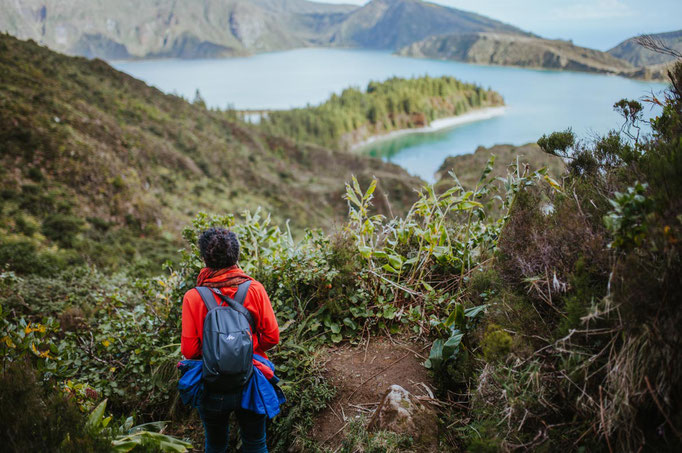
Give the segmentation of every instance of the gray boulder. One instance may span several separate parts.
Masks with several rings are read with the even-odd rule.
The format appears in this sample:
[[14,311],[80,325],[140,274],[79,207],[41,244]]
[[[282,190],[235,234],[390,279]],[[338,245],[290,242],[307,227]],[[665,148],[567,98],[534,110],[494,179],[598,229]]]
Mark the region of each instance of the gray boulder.
[[384,395],[377,409],[368,424],[368,430],[381,430],[390,431],[411,436],[417,445],[421,447],[420,451],[436,451],[438,446],[438,418],[436,412],[430,407],[424,404],[402,387],[394,384],[390,386]]

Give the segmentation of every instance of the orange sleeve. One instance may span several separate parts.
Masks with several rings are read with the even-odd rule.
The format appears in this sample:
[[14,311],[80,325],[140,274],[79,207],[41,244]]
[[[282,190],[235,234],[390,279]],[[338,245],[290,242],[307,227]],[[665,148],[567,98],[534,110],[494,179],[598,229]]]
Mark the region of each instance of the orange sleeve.
[[266,291],[262,284],[258,283],[255,287],[254,295],[256,304],[259,314],[257,324],[257,329],[259,336],[259,346],[263,351],[267,351],[279,343],[280,338],[278,324],[270,301]]
[[181,354],[188,359],[196,359],[201,357],[201,338],[199,329],[204,327],[197,323],[197,319],[198,313],[194,313],[193,309],[194,307],[191,302],[190,291],[188,291],[183,298],[182,317]]

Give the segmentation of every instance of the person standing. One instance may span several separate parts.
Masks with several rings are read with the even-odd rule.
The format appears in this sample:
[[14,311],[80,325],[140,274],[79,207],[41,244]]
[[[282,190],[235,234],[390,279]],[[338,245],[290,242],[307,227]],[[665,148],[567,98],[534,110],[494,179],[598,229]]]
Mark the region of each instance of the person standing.
[[[223,295],[232,299],[243,298],[243,306],[250,314],[253,322],[251,336],[253,347],[253,353],[267,359],[266,351],[279,344],[279,329],[271,303],[263,285],[244,273],[238,265],[240,245],[235,233],[223,228],[209,228],[200,235],[198,242],[199,250],[206,267],[200,271],[197,281],[197,286],[217,290],[222,294],[208,294],[214,296],[218,305],[226,305]],[[229,415],[235,411],[240,430],[244,453],[258,453],[267,452],[266,441],[266,416],[242,408],[242,388],[226,387],[219,382],[205,382],[204,393],[198,410],[204,426],[205,436],[205,451],[210,453],[227,451],[229,440]],[[196,287],[186,292],[183,298],[181,352],[188,359],[202,359],[203,329],[205,319],[209,310]],[[237,294],[240,287],[247,288],[245,294]]]

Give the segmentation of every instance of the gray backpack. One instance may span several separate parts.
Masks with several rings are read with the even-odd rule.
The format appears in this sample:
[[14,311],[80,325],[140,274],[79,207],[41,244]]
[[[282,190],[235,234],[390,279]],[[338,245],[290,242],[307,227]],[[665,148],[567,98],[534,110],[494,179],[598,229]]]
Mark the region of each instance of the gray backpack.
[[[202,346],[203,368],[203,378],[206,388],[212,391],[222,393],[230,393],[240,391],[252,375],[253,369],[252,359],[253,355],[253,345],[252,336],[256,331],[252,315],[243,305],[251,280],[239,285],[233,300],[221,293],[219,289],[204,287],[196,287],[208,311],[203,324],[203,342]],[[218,305],[215,296],[223,300],[228,305]]]

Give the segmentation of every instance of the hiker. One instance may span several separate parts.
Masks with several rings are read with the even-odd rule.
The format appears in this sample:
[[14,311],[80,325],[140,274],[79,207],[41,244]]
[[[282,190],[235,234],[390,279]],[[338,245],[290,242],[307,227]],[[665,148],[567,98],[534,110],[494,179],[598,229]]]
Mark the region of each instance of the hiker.
[[[255,377],[273,379],[275,367],[267,359],[266,351],[279,343],[279,329],[269,298],[262,284],[245,274],[238,265],[240,245],[236,234],[224,228],[209,228],[201,234],[198,241],[201,256],[206,266],[199,274],[196,288],[187,291],[183,299],[181,353],[188,359],[201,359],[204,350],[203,367],[203,393],[198,404],[199,413],[205,428],[205,452],[226,452],[229,441],[229,416],[234,411],[240,428],[243,452],[267,452],[266,441],[266,416],[273,416],[263,410],[259,412],[243,409],[242,394],[246,395],[253,382],[259,382]],[[215,331],[207,332],[207,344],[203,345],[204,335],[204,322],[209,312],[207,305],[220,308],[211,310],[209,327],[213,325],[217,311],[226,311],[219,314],[235,317],[233,322],[242,322],[248,333],[243,339],[238,334],[225,336],[222,344],[231,347],[236,343],[238,348],[248,341],[252,341],[254,371],[249,370],[245,375],[227,376],[211,376],[212,368],[206,363],[213,359],[207,351]],[[241,306],[235,306],[234,302],[240,303],[248,311],[238,314]],[[245,324],[238,317],[243,315],[249,323]],[[248,361],[250,366],[251,352],[249,347]],[[254,391],[250,393],[261,395],[259,391]]]

